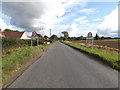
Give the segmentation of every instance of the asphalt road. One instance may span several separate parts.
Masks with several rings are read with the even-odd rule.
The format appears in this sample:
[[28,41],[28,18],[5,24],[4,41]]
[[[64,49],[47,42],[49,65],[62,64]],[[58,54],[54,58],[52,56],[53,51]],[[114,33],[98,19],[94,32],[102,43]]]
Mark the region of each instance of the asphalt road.
[[57,42],[51,46],[46,53],[44,53],[42,57],[33,64],[17,79],[8,87],[10,88],[118,88],[118,72],[100,62],[99,62],[93,58],[90,57],[63,44],[59,42]]

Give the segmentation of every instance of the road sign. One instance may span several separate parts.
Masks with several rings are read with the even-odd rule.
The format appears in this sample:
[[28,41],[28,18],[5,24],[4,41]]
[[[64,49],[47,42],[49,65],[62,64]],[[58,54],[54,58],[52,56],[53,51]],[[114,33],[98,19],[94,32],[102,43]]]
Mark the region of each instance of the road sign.
[[33,31],[35,32],[32,32],[31,39],[31,47],[32,45],[32,39],[35,39],[33,40],[37,39],[37,45],[39,45],[39,41],[38,37],[37,32]]
[[94,39],[91,32],[90,31],[87,35],[86,40],[86,47],[88,47],[88,45],[89,45],[87,41],[90,40],[92,40],[92,50],[93,48],[93,41]]
[[87,36],[89,38],[93,37],[91,32],[89,32]]
[[37,36],[37,34],[34,30],[34,32],[32,32],[32,36],[35,36],[33,37]]
[[37,32],[33,31],[35,32],[32,32],[32,34],[31,39],[35,39],[38,38]]

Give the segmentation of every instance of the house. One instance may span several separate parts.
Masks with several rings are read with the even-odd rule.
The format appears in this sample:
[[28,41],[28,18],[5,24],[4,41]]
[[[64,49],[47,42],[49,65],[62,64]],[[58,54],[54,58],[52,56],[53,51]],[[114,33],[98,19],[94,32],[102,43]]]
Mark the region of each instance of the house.
[[4,32],[0,32],[0,37],[12,38],[23,39],[32,39],[30,38],[29,38],[25,32],[6,32],[2,31]]

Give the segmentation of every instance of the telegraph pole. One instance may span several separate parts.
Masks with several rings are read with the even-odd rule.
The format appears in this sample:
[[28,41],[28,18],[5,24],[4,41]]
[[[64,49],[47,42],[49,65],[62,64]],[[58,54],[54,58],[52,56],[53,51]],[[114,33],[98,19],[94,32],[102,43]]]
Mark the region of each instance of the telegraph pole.
[[50,38],[51,36],[51,28],[50,30]]

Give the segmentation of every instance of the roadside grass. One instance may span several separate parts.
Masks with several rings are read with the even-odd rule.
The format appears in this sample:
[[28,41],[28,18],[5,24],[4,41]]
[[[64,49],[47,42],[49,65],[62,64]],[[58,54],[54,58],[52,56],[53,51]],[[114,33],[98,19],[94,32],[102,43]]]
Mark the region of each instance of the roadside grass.
[[2,58],[2,81],[4,82],[11,77],[12,74],[20,70],[21,67],[28,62],[33,59],[37,56],[42,53],[45,48],[47,48],[47,45],[39,45],[41,46],[36,46],[32,47],[28,46],[16,49],[12,52],[9,54],[4,55]]
[[115,53],[114,51],[114,53],[109,51],[106,51],[98,49],[94,49],[90,48],[80,45],[72,43],[70,43],[62,42],[72,47],[74,47],[78,49],[82,50],[90,54],[92,54],[100,57],[104,60],[112,64],[112,67],[118,69],[116,70],[120,70],[120,61],[118,57],[119,55],[119,53]]

